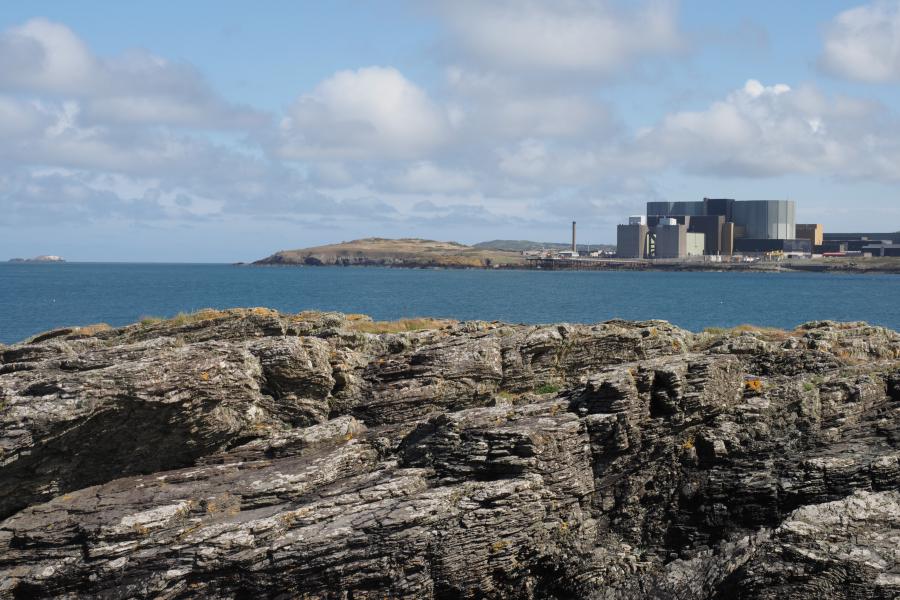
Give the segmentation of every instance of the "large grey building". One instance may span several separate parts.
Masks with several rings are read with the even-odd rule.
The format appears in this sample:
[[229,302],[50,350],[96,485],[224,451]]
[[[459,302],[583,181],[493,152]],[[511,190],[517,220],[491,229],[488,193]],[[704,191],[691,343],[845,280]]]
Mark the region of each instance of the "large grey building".
[[[695,254],[699,236],[703,235],[703,252],[710,255],[731,254],[733,250],[762,253],[780,249],[786,252],[801,251],[796,242],[796,204],[789,200],[752,200],[740,201],[722,198],[705,198],[695,202],[647,202],[647,228],[639,227],[633,223],[627,226],[620,226],[618,233],[619,256],[636,258],[657,257],[684,257],[689,253],[683,241],[686,235],[692,236],[691,254]],[[664,226],[672,218],[680,226],[669,232]]]
[[648,229],[647,225],[639,223],[631,223],[627,225],[618,225],[617,232],[617,256],[623,258],[645,258],[645,248]]
[[735,202],[732,208],[733,220],[736,229],[735,238],[764,239],[796,239],[795,202],[786,200],[748,200]]
[[720,215],[725,217],[725,221],[735,223],[735,238],[768,239],[794,239],[796,235],[795,202],[790,200],[752,200],[738,201],[730,199],[706,199],[695,202],[647,202],[647,217],[695,216],[711,216]]

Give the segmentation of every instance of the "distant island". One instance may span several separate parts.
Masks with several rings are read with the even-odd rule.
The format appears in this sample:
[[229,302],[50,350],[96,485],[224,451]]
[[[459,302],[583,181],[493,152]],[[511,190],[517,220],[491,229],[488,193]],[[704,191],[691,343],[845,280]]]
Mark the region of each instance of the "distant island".
[[7,262],[14,263],[60,263],[67,262],[62,257],[55,255],[42,255],[31,258],[12,258]]

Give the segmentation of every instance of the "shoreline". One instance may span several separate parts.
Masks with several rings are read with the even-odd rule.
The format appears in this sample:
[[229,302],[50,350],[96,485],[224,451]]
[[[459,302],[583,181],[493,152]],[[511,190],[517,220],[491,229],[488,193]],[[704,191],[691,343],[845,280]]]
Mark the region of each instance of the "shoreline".
[[233,263],[233,266],[305,268],[336,267],[346,268],[350,267],[434,270],[526,271],[612,271],[619,272],[636,271],[659,272],[736,272],[761,273],[875,274],[900,274],[900,259],[894,264],[835,264],[823,263],[803,264],[791,263],[785,264],[723,263],[660,263],[656,264],[617,262],[597,263],[568,260],[557,260],[553,261],[541,261],[542,265],[511,264],[480,266],[431,263],[390,263],[379,261],[343,263],[337,262],[325,264],[297,263],[268,263],[259,261],[251,263]]

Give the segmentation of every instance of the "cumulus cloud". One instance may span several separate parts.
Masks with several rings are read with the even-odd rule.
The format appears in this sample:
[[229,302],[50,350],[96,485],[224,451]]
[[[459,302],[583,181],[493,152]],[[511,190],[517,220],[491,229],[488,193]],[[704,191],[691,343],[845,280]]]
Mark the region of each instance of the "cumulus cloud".
[[50,95],[57,98],[78,99],[85,117],[101,122],[175,125],[219,129],[241,129],[263,125],[267,119],[262,113],[226,102],[216,94],[198,71],[189,65],[173,63],[145,51],[133,50],[121,56],[106,59],[94,55],[83,41],[65,25],[38,18],[0,32],[0,91]]
[[369,67],[351,71],[340,71],[297,100],[281,123],[278,153],[284,158],[309,160],[348,159],[393,159],[418,157],[439,145],[447,138],[450,130],[448,115],[421,89],[393,68]]
[[676,51],[682,46],[674,6],[671,2],[655,1],[629,7],[609,0],[501,0],[497,2],[483,2],[476,0],[449,0],[438,4],[456,43],[468,54],[482,63],[506,69],[554,71],[608,74],[621,70],[643,57]]
[[766,86],[755,80],[749,80],[744,87],[713,103],[706,110],[676,112],[665,117],[658,125],[639,134],[631,149],[635,156],[657,155],[660,160],[660,167],[677,166],[694,173],[723,176],[759,177],[814,173],[847,177],[871,177],[894,182],[900,176],[894,168],[887,168],[888,163],[900,156],[900,143],[896,142],[897,118],[877,105],[849,98],[829,98],[811,85],[795,90],[784,84]]
[[612,127],[611,111],[605,104],[576,92],[545,90],[523,85],[511,77],[494,73],[479,72],[455,66],[448,69],[446,78],[454,112],[456,127],[471,137],[483,137],[487,135],[501,139],[521,139],[525,137],[580,137],[600,134]]
[[476,183],[472,177],[466,173],[452,169],[439,166],[429,161],[419,161],[410,165],[398,175],[392,178],[391,182],[395,188],[401,191],[416,193],[441,193],[467,191],[473,189]]
[[835,75],[849,79],[876,83],[900,81],[900,0],[879,0],[872,3],[844,11],[835,17],[826,29],[823,52],[818,62],[823,69]]

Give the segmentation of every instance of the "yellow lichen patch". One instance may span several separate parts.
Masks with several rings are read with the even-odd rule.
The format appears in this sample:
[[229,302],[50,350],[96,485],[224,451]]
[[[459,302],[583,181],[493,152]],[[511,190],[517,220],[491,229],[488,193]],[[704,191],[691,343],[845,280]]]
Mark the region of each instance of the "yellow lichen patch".
[[227,516],[232,516],[240,512],[240,503],[238,498],[227,493],[222,496],[210,499],[205,502],[205,509],[208,514],[214,514],[221,513]]
[[490,553],[498,553],[509,547],[510,543],[506,540],[501,540],[491,544],[490,549]]
[[178,534],[176,539],[182,541],[188,537],[192,533],[197,530],[201,528],[203,524],[199,519],[197,522],[185,528]]
[[250,310],[251,314],[258,316],[270,316],[275,317],[279,316],[279,312],[269,308],[263,307],[255,307]]
[[350,328],[354,331],[365,333],[377,334],[390,333],[398,333],[425,330],[441,329],[457,322],[456,321],[444,319],[416,318],[410,319],[402,319],[395,321],[369,321],[359,320],[350,322]]
[[682,449],[686,450],[690,450],[694,448],[695,446],[695,440],[693,436],[686,438],[686,440],[681,445]]
[[210,374],[205,371],[200,374],[200,379],[205,382],[210,380]]
[[758,393],[762,391],[763,387],[763,383],[761,379],[755,378],[745,380],[745,388],[750,391]]
[[349,441],[353,439],[354,435],[352,431],[348,431],[343,437],[344,441]]

